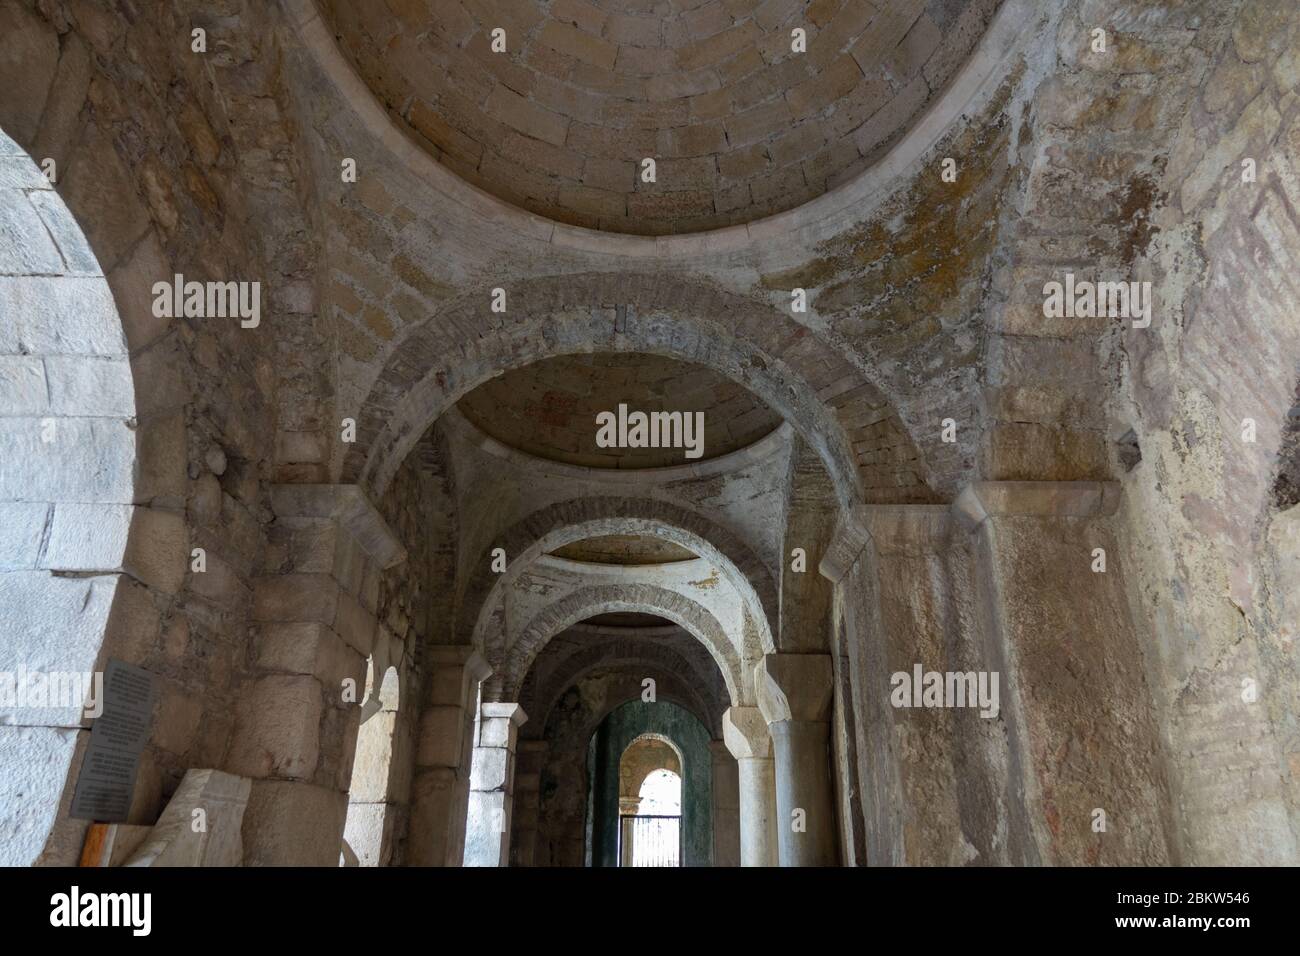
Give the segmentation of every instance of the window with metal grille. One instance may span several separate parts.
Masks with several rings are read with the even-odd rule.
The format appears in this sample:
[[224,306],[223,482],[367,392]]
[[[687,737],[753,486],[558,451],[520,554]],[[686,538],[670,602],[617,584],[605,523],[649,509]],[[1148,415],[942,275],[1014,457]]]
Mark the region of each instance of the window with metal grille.
[[681,863],[681,817],[656,815],[625,815],[620,818],[619,853],[619,865],[631,867],[679,867]]

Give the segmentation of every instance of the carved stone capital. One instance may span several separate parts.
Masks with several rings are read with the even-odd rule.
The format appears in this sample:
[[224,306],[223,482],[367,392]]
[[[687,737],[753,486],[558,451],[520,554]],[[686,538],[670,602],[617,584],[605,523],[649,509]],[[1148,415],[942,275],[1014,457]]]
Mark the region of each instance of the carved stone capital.
[[823,654],[767,654],[755,669],[755,682],[759,708],[769,725],[785,720],[806,721],[828,721],[830,715],[833,686],[833,674],[831,658]]
[[750,706],[744,707],[733,706],[724,712],[722,720],[724,741],[728,750],[737,760],[763,758],[770,759],[772,755],[772,742],[765,719],[759,708]]

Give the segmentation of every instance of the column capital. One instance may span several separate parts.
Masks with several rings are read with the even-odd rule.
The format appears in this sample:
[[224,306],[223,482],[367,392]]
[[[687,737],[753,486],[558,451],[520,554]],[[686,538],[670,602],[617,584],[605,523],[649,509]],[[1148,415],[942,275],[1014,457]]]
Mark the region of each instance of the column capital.
[[838,583],[855,563],[871,539],[865,515],[865,505],[854,505],[842,509],[830,541],[819,563],[819,573],[834,583]]
[[772,741],[767,727],[767,723],[758,707],[751,706],[739,707],[733,706],[724,712],[722,719],[723,737],[727,750],[737,759],[770,759],[772,755]]
[[828,721],[830,716],[833,686],[833,671],[831,658],[824,654],[778,654],[766,654],[755,670],[755,685],[759,708],[768,725],[785,720],[808,721]]
[[490,719],[507,719],[516,728],[523,725],[528,718],[521,705],[513,702],[485,702],[481,704],[480,711],[482,717]]
[[989,517],[1016,516],[1047,517],[1088,517],[1113,515],[1118,508],[1120,484],[1112,481],[978,481],[965,487],[951,505],[953,515],[968,531],[973,532]]
[[406,561],[408,555],[404,546],[359,486],[350,484],[276,484],[271,487],[271,502],[274,513],[280,517],[331,518],[351,535],[361,549],[383,570]]
[[834,583],[839,582],[855,564],[866,547],[871,544],[878,552],[930,550],[948,535],[951,522],[950,507],[945,505],[904,504],[900,505],[856,505],[843,511],[827,549],[819,565],[819,572]]

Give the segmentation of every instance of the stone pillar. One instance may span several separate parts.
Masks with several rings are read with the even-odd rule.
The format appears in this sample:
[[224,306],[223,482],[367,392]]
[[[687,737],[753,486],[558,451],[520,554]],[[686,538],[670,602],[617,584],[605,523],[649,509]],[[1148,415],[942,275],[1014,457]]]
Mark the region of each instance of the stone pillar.
[[[965,489],[952,506],[904,505],[857,506],[844,514],[822,562],[820,572],[836,583],[836,618],[846,629],[867,860],[873,865],[1017,865],[1169,862],[1164,834],[1170,826],[1155,726],[1108,516],[1115,508],[1116,485],[1100,482],[980,482]],[[1093,833],[1093,811],[1105,810],[1109,831]],[[941,687],[928,702],[919,687],[936,678]],[[1094,573],[1095,548],[1104,549],[1108,568]],[[1127,824],[1116,828],[1116,807]]]
[[833,688],[832,662],[827,654],[767,654],[754,672],[759,706],[772,738],[776,779],[778,856],[780,866],[836,866],[835,825],[830,768],[830,718]]
[[407,864],[421,866],[461,866],[463,861],[470,782],[469,770],[479,685],[491,672],[486,662],[473,648],[461,646],[435,646],[426,651],[428,691],[420,721],[415,760],[410,826],[406,850]]
[[1162,749],[1139,638],[1123,583],[1125,568],[1108,519],[1118,506],[1119,486],[1112,482],[1009,482],[978,482],[963,490],[952,510],[976,556],[978,609],[995,644],[995,663],[1001,671],[1001,711],[1007,722],[1017,788],[1023,795],[1028,839],[1038,861],[1046,865],[1169,865],[1174,824]]
[[735,867],[741,865],[740,850],[740,823],[738,762],[730,753],[724,740],[712,740],[710,744],[713,771],[712,778],[713,818],[713,867]]
[[517,733],[527,718],[521,706],[512,702],[486,702],[481,704],[472,759],[469,810],[466,830],[464,866],[504,866],[508,865]]
[[549,747],[548,742],[539,740],[525,740],[518,743],[518,764],[514,784],[514,844],[512,848],[512,866],[534,866],[539,821],[541,777]]
[[731,707],[723,715],[724,742],[738,765],[740,865],[748,867],[777,866],[778,860],[777,813],[774,763],[772,755],[772,740],[762,713],[755,707]]
[[903,865],[1028,864],[1016,845],[994,839],[1017,814],[1015,798],[997,778],[997,768],[1007,762],[992,751],[992,744],[1003,740],[1001,727],[969,708],[895,706],[891,700],[892,676],[903,673],[910,681],[916,667],[930,673],[981,673],[991,669],[973,614],[964,611],[975,603],[969,583],[971,560],[967,550],[952,547],[950,508],[943,505],[870,505],[845,509],[820,564],[820,573],[834,582],[837,641],[841,649],[843,740],[837,741],[842,753],[843,812],[862,821],[860,835],[853,832],[852,861],[876,866]]
[[[253,608],[255,631],[253,671],[240,693],[225,770],[253,780],[242,829],[247,864],[338,866],[368,659],[381,626],[376,618],[380,572],[407,559],[404,547],[356,485],[274,485],[270,498],[276,515],[267,567],[280,569],[255,581]],[[394,634],[385,639],[400,645]]]
[[412,764],[410,714],[413,709],[408,697],[403,703],[402,678],[396,669],[378,676],[372,657],[365,700],[377,700],[381,709],[367,716],[364,704],[361,725],[357,734],[345,830],[345,854],[350,850],[363,868],[393,865],[396,842],[402,838],[407,820]]

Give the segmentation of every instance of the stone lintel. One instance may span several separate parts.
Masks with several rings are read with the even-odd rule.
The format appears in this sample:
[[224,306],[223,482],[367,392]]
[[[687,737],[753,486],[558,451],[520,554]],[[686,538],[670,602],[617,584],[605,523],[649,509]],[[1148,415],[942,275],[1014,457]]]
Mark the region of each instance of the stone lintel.
[[278,517],[294,517],[332,518],[353,537],[359,547],[383,570],[404,562],[408,558],[406,549],[359,486],[348,484],[278,484],[271,487],[272,508]]

